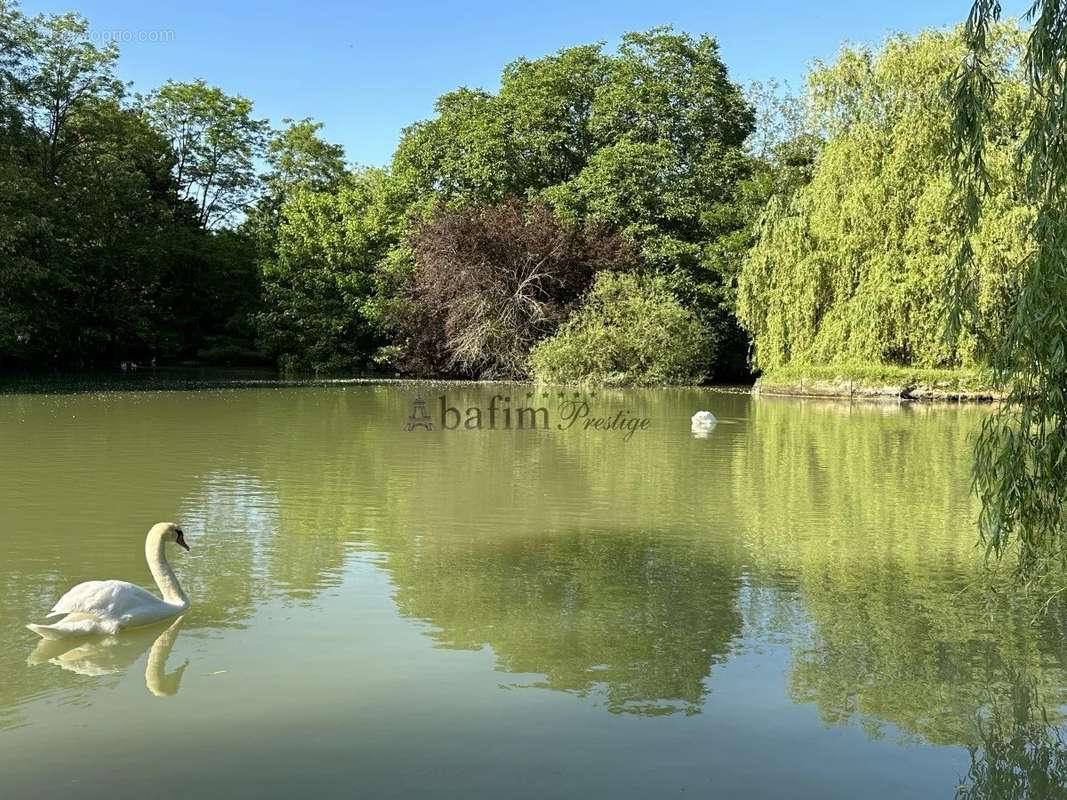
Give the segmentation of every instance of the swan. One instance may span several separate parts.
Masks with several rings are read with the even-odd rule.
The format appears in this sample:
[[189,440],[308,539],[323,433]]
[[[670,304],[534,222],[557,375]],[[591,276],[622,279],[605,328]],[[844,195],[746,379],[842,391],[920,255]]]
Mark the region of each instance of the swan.
[[713,413],[709,411],[703,410],[695,413],[691,418],[691,426],[694,430],[709,429],[715,426],[717,420]]
[[695,413],[691,418],[691,432],[694,437],[702,439],[706,439],[710,437],[716,426],[718,421],[712,412],[704,410]]
[[183,613],[189,608],[189,602],[165,556],[165,543],[174,542],[188,551],[189,547],[180,528],[173,523],[164,522],[155,524],[148,532],[145,544],[145,554],[148,565],[161,594],[161,599],[139,586],[120,580],[90,581],[79,584],[63,595],[48,614],[48,618],[65,615],[61,620],[49,625],[28,624],[27,628],[44,638],[53,639],[93,634],[114,635],[121,629],[151,624]]

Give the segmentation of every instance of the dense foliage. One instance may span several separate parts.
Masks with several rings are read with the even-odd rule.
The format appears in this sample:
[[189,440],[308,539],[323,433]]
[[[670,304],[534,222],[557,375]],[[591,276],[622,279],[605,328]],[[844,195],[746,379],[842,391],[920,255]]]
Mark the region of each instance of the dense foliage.
[[616,51],[589,44],[505,66],[498,92],[461,88],[440,97],[434,117],[406,128],[389,169],[349,169],[341,147],[326,141],[314,120],[287,120],[276,132],[254,114],[252,102],[201,81],[167,84],[132,96],[114,74],[118,48],[92,43],[85,20],[75,15],[24,17],[9,0],[0,0],[4,41],[0,63],[0,243],[5,277],[0,292],[0,359],[31,363],[264,356],[296,369],[347,371],[387,366],[407,372],[482,377],[525,377],[530,349],[567,319],[600,270],[626,270],[653,276],[700,322],[701,363],[720,372],[743,372],[747,343],[733,314],[735,276],[769,184],[763,162],[744,149],[756,119],[753,105],[728,74],[715,41],[659,28],[625,35]]
[[205,227],[213,227],[230,220],[250,204],[259,186],[252,159],[260,153],[268,127],[266,121],[252,118],[252,103],[247,98],[230,96],[204,82],[180,83],[170,81],[143,100],[147,119],[168,138],[175,158],[174,179],[179,198],[186,200],[195,207],[197,223]]
[[682,305],[672,293],[665,277],[644,278],[630,274],[604,273],[600,273],[584,304],[554,336],[536,347],[531,355],[532,372],[539,380],[551,383],[576,383],[586,381],[599,384],[645,386],[696,382],[703,375],[712,352],[705,330],[695,313]]
[[412,366],[428,372],[501,378],[526,378],[530,347],[553,332],[565,320],[599,271],[633,268],[638,257],[627,240],[600,224],[590,223],[581,226],[562,222],[546,206],[486,206],[471,206],[439,213],[422,225],[412,242],[417,269],[398,322],[409,341],[405,351],[418,361]]
[[966,274],[978,313],[949,340],[944,336],[950,301],[944,290],[963,236],[956,221],[950,157],[955,139],[952,114],[943,98],[944,85],[964,54],[960,33],[929,31],[914,37],[893,36],[878,53],[865,48],[845,48],[833,65],[816,65],[810,74],[807,107],[824,142],[808,183],[777,194],[768,206],[757,243],[747,255],[739,284],[739,315],[754,338],[755,363],[764,370],[797,365],[857,364],[932,368],[982,365],[1003,336],[1021,260],[1028,247],[1026,226],[1034,211],[1021,198],[1021,181],[1010,154],[1028,101],[1018,66],[1020,37],[1014,28],[1000,27],[991,32],[991,64],[1003,89],[989,109],[985,136],[990,196],[971,238],[974,255]]
[[[268,218],[261,268],[264,287],[264,307],[255,320],[264,346],[287,366],[323,371],[348,370],[367,366],[381,342],[378,310],[383,292],[382,266],[399,237],[399,219],[402,208],[397,202],[387,175],[380,170],[372,169],[345,175],[321,190],[307,184],[291,188],[291,196],[280,208],[278,225],[272,229]],[[273,212],[268,205],[256,212],[268,215]]]
[[[229,230],[207,231],[200,206],[188,200],[167,131],[153,124],[151,114],[128,98],[115,74],[117,48],[92,44],[85,19],[71,14],[27,18],[5,0],[0,0],[0,221],[0,363],[93,362],[131,358],[245,355],[252,342],[247,316],[259,299],[255,258],[241,236]],[[217,195],[208,190],[208,210]]]
[[[635,244],[647,271],[666,276],[677,298],[697,313],[714,340],[733,342],[735,361],[743,360],[745,344],[733,319],[732,292],[753,204],[744,191],[755,165],[742,147],[754,126],[754,111],[738,86],[730,81],[714,40],[705,36],[697,39],[662,29],[625,35],[617,52],[608,54],[600,45],[574,47],[535,61],[521,59],[505,67],[498,94],[461,88],[438,99],[437,116],[405,130],[392,163],[392,178],[411,199],[413,217],[419,220],[440,204],[453,208],[473,204],[547,203],[566,224],[610,226]],[[474,329],[452,335],[480,336]],[[498,374],[496,364],[484,374]]]
[[[1011,144],[1011,162],[1020,174],[1019,194],[1033,211],[1025,220],[1025,232],[1034,245],[1025,251],[1017,274],[1015,292],[992,363],[997,384],[1006,391],[1006,401],[985,423],[976,448],[975,484],[983,503],[980,524],[985,543],[998,555],[1017,545],[1019,570],[1022,575],[1043,574],[1050,562],[1067,562],[1067,113],[1067,74],[1067,4],[1060,0],[1038,0],[1030,11],[1032,26],[1020,64],[1027,83],[1027,104],[1013,121],[1020,135]],[[998,211],[997,186],[988,178],[998,153],[987,146],[1004,96],[1015,94],[996,70],[996,25],[1000,3],[977,0],[964,30],[969,57],[955,77],[957,179],[961,230],[975,238],[982,218]],[[958,305],[973,312],[975,289],[966,281],[955,281]],[[966,245],[959,250],[959,269],[965,273],[980,256]]]

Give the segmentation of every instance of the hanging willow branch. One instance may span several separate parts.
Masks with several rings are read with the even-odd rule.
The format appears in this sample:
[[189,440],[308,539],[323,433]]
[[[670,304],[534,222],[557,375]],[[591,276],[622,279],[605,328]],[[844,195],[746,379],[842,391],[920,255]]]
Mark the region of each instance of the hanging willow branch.
[[981,213],[981,202],[990,192],[989,174],[986,167],[985,144],[989,121],[996,98],[996,69],[991,59],[990,46],[991,28],[1000,16],[1001,6],[997,0],[977,0],[964,25],[963,39],[968,54],[950,79],[948,87],[954,111],[953,126],[953,156],[956,185],[955,199],[960,223],[960,243],[953,266],[948,275],[948,296],[957,299],[951,306],[947,338],[950,342],[957,339],[966,321],[977,319],[977,291],[970,267],[974,257],[971,236],[977,229]]
[[[994,378],[1006,394],[1006,401],[985,421],[976,446],[974,486],[983,504],[978,525],[988,552],[1000,557],[1012,546],[1018,547],[1020,577],[1039,576],[1055,563],[1067,562],[1067,234],[1067,0],[1037,0],[1026,16],[1032,24],[1023,63],[1032,94],[1015,160],[1018,169],[1025,171],[1027,200],[1036,211],[1030,233],[1034,246],[1024,267],[1006,332],[993,360]],[[988,32],[1001,13],[999,3],[977,0],[966,23],[965,32],[969,53],[954,80],[957,197],[964,227],[974,231],[988,187],[983,156],[984,123],[996,92],[995,78],[990,71]],[[969,301],[965,277],[972,254],[966,246],[961,248],[954,291],[958,306],[965,310]]]

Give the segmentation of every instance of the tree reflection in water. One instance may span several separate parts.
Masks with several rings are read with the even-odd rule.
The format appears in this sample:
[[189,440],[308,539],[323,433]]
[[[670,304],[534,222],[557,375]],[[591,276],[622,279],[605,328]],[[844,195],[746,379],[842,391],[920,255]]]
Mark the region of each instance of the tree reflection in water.
[[646,533],[611,533],[578,532],[532,540],[524,538],[462,544],[443,538],[427,539],[417,548],[391,551],[386,564],[396,587],[396,601],[402,614],[431,622],[435,627],[431,634],[441,647],[471,649],[492,646],[500,670],[545,676],[533,685],[600,698],[609,711],[651,715],[700,712],[705,699],[707,678],[713,664],[725,661],[731,645],[741,634],[742,621],[737,608],[738,579],[728,566],[671,542],[670,538]]
[[1036,681],[1021,676],[1012,683],[1010,696],[992,696],[989,705],[975,720],[982,744],[969,747],[971,765],[957,792],[958,800],[1021,800],[1025,798],[1040,798],[1050,800],[1067,799],[1067,733],[1061,725],[1054,724],[1045,708],[1039,704]]
[[[522,683],[587,697],[610,712],[639,715],[701,713],[716,691],[717,666],[771,641],[789,652],[785,693],[773,682],[774,702],[812,705],[827,726],[856,725],[870,736],[968,748],[975,754],[969,796],[996,796],[1013,773],[1051,793],[1058,784],[1061,707],[1067,700],[1067,594],[1038,615],[1042,597],[962,591],[982,574],[967,483],[971,436],[982,409],[869,406],[772,400],[685,390],[602,394],[602,403],[652,417],[657,428],[626,443],[602,436],[402,431],[414,391],[380,386],[347,390],[311,389],[42,401],[37,399],[0,418],[0,431],[15,454],[37,453],[30,480],[0,482],[0,508],[28,510],[5,530],[22,532],[8,543],[0,583],[11,625],[0,627],[0,692],[0,728],[20,725],[24,703],[49,692],[84,698],[116,681],[113,672],[87,678],[57,668],[25,670],[29,641],[13,635],[73,583],[99,573],[148,582],[139,543],[143,516],[179,518],[200,535],[178,570],[194,601],[185,630],[224,639],[270,604],[313,606],[351,579],[353,553],[369,551],[391,582],[392,599],[403,618],[420,621],[438,648],[493,649],[496,668]],[[91,574],[77,549],[52,530],[84,532],[85,508],[100,506],[104,491],[117,514],[98,524]],[[89,478],[69,442],[90,453],[108,447],[119,419],[125,444]],[[482,405],[500,386],[443,388],[455,406]],[[688,418],[707,406],[722,420],[709,439],[693,439]],[[140,443],[151,440],[168,450],[183,473],[154,468]],[[1004,710],[1018,706],[1018,676],[1024,674],[1033,712],[1024,726]],[[77,407],[77,436],[46,437],[70,403]],[[48,482],[70,488],[58,499],[16,493]],[[198,437],[184,435],[191,415],[197,420]]]

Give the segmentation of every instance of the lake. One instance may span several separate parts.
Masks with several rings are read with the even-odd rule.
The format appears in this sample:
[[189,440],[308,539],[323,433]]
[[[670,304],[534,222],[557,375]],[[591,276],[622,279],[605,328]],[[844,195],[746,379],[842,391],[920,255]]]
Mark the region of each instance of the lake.
[[[1065,740],[1060,721],[1067,695],[1067,605],[1057,596],[1042,615],[1043,597],[984,590],[969,482],[971,438],[987,410],[981,407],[874,404],[772,398],[703,389],[575,392],[504,384],[252,384],[11,389],[0,395],[0,795],[7,797],[275,797],[314,796],[514,798],[686,796],[852,798],[991,796],[1021,783],[1048,794],[1064,791]],[[119,578],[154,587],[142,554],[145,532],[157,520],[180,522],[192,549],[167,553],[193,605],[181,620],[106,638],[42,643],[23,624],[40,620],[65,589],[85,579]],[[693,435],[688,419],[703,408],[720,420],[706,436]]]

